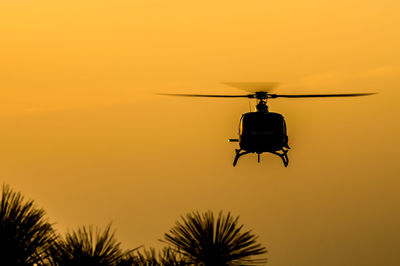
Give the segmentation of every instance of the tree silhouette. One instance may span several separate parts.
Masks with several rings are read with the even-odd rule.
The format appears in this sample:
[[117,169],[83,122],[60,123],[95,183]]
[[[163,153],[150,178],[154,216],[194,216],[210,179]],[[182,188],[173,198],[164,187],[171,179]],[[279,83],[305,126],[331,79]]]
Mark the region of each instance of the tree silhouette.
[[97,227],[94,233],[93,226],[79,228],[77,231],[69,232],[66,234],[65,238],[60,240],[53,252],[53,256],[56,264],[61,266],[74,265],[83,265],[87,266],[96,265],[119,265],[125,258],[130,251],[122,251],[120,244],[115,237],[115,232],[111,232],[111,224],[110,223],[102,233]]
[[163,265],[167,266],[171,265],[172,266],[183,266],[190,265],[182,254],[176,251],[169,247],[164,247],[161,252],[157,252],[154,248],[140,250],[138,249],[128,255],[123,262],[118,265],[121,266],[126,266],[124,265],[135,266],[143,265],[150,266]]
[[36,264],[41,265],[47,262],[49,258],[49,251],[57,237],[50,223],[44,218],[45,210],[36,208],[33,201],[24,202],[24,197],[19,193],[14,192],[8,185],[3,185],[2,192],[2,196],[0,206],[0,259],[1,265],[31,265]]
[[264,246],[256,243],[257,237],[251,233],[251,231],[242,232],[243,225],[238,226],[238,221],[239,217],[233,218],[229,212],[226,216],[220,212],[215,222],[213,212],[209,211],[202,214],[195,212],[189,213],[186,217],[181,217],[182,222],[177,221],[175,225],[164,237],[166,242],[176,249],[181,251],[187,258],[190,263],[198,265],[259,265],[267,263],[265,258],[257,259],[252,257],[263,254],[267,252]]

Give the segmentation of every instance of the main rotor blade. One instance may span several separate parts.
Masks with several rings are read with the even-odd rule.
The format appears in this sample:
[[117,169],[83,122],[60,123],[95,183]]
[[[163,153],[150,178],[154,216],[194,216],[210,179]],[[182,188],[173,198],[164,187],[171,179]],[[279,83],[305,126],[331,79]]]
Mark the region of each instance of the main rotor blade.
[[253,94],[245,95],[216,95],[198,94],[177,94],[161,93],[157,93],[158,95],[175,96],[192,97],[206,97],[223,98],[254,98],[254,96]]
[[304,94],[292,95],[274,94],[268,94],[268,98],[308,98],[327,97],[349,97],[362,96],[373,95],[377,93],[352,93],[350,94]]

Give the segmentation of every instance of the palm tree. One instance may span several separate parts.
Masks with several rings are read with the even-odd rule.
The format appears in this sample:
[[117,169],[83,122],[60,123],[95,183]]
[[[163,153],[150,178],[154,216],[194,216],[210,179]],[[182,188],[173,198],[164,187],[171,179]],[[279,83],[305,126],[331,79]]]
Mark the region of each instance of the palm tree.
[[0,258],[2,265],[31,265],[36,264],[41,265],[47,262],[49,258],[49,251],[57,237],[50,223],[44,218],[45,210],[36,208],[33,201],[24,202],[24,198],[19,192],[15,192],[7,185],[3,184],[1,201],[0,206]]
[[169,247],[165,247],[159,254],[158,256],[159,260],[159,265],[179,266],[181,266],[190,265],[190,264],[183,255],[183,254]]
[[111,225],[110,223],[102,233],[97,227],[94,233],[93,226],[79,228],[77,231],[67,232],[65,238],[59,241],[56,248],[53,252],[53,257],[55,258],[56,264],[61,266],[72,265],[84,265],[88,266],[93,265],[118,265],[127,255],[131,251],[122,251],[120,244],[115,237],[115,232],[111,232]]
[[134,252],[129,254],[123,262],[117,266],[143,266],[141,265],[152,266],[160,265],[169,266],[183,266],[190,265],[182,254],[176,251],[169,247],[164,247],[161,252],[157,252],[154,248],[140,250],[138,249]]
[[264,254],[268,251],[260,244],[256,243],[257,237],[250,232],[252,231],[241,232],[243,225],[238,226],[238,221],[239,217],[233,218],[229,212],[226,216],[220,212],[216,221],[212,212],[209,211],[202,214],[195,212],[189,213],[186,217],[181,217],[182,222],[176,222],[175,226],[167,233],[164,235],[165,241],[175,249],[182,252],[192,264],[201,265],[259,265],[267,263],[265,258],[257,259],[253,258],[253,256]]

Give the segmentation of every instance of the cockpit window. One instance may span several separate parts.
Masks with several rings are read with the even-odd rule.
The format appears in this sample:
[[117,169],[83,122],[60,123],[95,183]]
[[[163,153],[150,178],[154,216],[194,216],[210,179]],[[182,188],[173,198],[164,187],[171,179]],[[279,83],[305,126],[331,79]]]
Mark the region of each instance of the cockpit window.
[[240,128],[240,134],[244,133],[243,130],[247,132],[244,134],[264,136],[270,135],[279,134],[284,130],[283,120],[281,116],[278,116],[272,113],[265,114],[257,113],[251,113],[242,117]]

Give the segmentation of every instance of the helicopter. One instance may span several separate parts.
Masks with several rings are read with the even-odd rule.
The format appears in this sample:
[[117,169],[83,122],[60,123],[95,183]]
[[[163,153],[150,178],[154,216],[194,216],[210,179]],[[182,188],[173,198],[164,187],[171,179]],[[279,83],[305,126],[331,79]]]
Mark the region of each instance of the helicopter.
[[229,139],[229,142],[239,142],[239,149],[235,149],[235,157],[232,165],[235,166],[241,156],[251,153],[256,153],[258,158],[258,162],[260,162],[260,155],[265,152],[273,154],[280,157],[285,167],[289,164],[288,154],[289,149],[286,123],[283,115],[275,112],[270,112],[267,103],[268,99],[283,98],[308,98],[331,97],[351,97],[372,95],[377,93],[356,93],[334,94],[274,94],[269,92],[280,84],[273,82],[232,82],[223,84],[233,87],[245,90],[252,93],[239,95],[201,94],[183,94],[157,93],[160,95],[190,97],[234,98],[245,98],[257,100],[256,111],[242,114],[239,124],[238,138],[234,139]]

